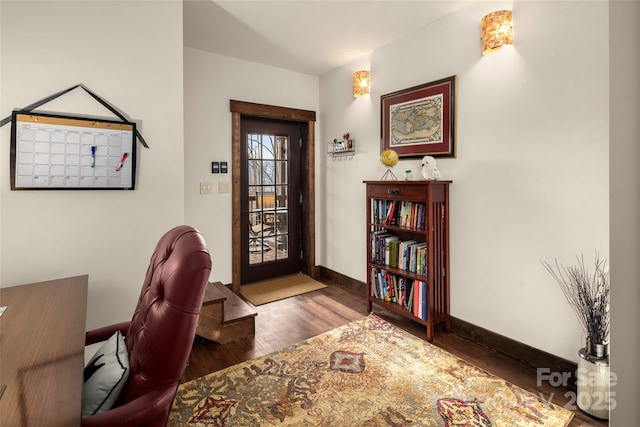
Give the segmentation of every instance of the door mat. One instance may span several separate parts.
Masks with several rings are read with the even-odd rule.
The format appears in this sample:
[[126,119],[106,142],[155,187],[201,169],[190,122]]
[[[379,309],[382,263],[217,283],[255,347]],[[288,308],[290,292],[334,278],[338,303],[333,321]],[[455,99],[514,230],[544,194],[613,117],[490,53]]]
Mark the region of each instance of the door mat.
[[327,286],[302,273],[290,275],[249,284],[241,286],[241,294],[255,306],[256,306],[283,299],[313,291],[327,287]]

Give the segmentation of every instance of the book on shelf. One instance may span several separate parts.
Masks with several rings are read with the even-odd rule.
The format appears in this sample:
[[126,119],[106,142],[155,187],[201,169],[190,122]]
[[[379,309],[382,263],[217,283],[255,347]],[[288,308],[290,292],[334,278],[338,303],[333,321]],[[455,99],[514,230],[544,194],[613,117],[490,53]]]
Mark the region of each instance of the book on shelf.
[[387,272],[383,275],[384,283],[385,301],[390,302],[396,302],[395,275],[392,275]]
[[412,312],[414,316],[419,317],[418,314],[420,311],[421,306],[420,305],[420,298],[421,294],[420,289],[420,283],[421,282],[417,281],[414,284],[415,289],[414,292],[414,299],[413,308]]
[[424,230],[425,226],[425,220],[426,204],[422,202],[417,202],[393,200],[375,199],[371,201],[371,213],[372,223],[381,225],[394,226],[411,229]]
[[422,264],[426,261],[426,257],[422,255],[426,252],[426,243],[422,242],[420,243],[415,243],[410,246],[409,261],[409,266],[408,270],[414,273],[421,274],[417,271],[426,271],[426,265]]
[[408,271],[409,264],[410,252],[410,246],[417,243],[415,240],[408,240],[400,242],[398,249],[398,263],[397,267]]
[[370,256],[372,262],[383,264],[382,259],[380,256],[381,247],[380,249],[380,240],[392,235],[386,231],[388,230],[377,230],[372,232],[371,233],[371,251]]
[[371,270],[372,278],[372,284],[375,286],[372,286],[371,293],[373,297],[383,300],[384,298],[384,294],[382,290],[382,286],[380,270],[373,269]]
[[421,246],[417,248],[416,255],[416,268],[415,272],[420,275],[426,275],[426,246]]
[[421,319],[423,320],[427,320],[428,303],[427,296],[427,290],[428,286],[426,282],[421,282],[421,292],[422,294],[421,299],[423,302],[423,304],[421,312]]
[[370,256],[371,262],[405,270],[421,275],[426,275],[427,251],[426,243],[413,240],[402,240],[397,236],[382,230],[378,230],[370,232],[371,246],[371,251]]
[[414,311],[413,310],[414,288],[415,288],[413,280],[408,280],[406,284],[407,294],[405,305],[405,309],[410,312]]
[[396,225],[395,222],[396,213],[395,212],[395,207],[397,203],[395,200],[390,202],[387,212],[385,223],[387,225]]
[[411,221],[413,209],[413,202],[402,202],[401,209],[401,218],[400,216],[399,226],[407,228],[411,228]]
[[[385,238],[385,249],[384,264],[391,266],[397,266],[397,254],[398,242],[400,241],[399,237],[393,235]],[[392,264],[395,262],[396,265]]]
[[371,287],[370,296],[377,299],[390,303],[396,304],[420,319],[427,320],[427,283],[423,281],[408,278],[390,273],[386,269],[371,268]]
[[375,297],[375,298],[389,302],[396,302],[397,296],[396,280],[395,275],[389,274],[386,270],[380,269],[372,269],[372,284],[376,285],[371,287],[371,296]]
[[414,286],[415,290],[414,295],[413,314],[417,317],[423,320],[427,320],[427,309],[428,305],[427,300],[427,286],[426,282],[420,281],[415,281]]
[[375,297],[373,298],[381,299],[380,293],[379,291],[380,287],[377,273],[375,269],[371,269],[370,275],[371,275],[370,279],[371,287],[370,292],[370,296]]

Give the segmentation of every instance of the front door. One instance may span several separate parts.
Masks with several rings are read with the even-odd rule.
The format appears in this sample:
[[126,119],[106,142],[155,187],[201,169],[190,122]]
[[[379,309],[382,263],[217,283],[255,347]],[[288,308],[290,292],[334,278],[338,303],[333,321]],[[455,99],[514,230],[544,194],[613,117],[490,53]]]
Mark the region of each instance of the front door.
[[241,226],[241,283],[247,283],[299,272],[301,268],[301,225],[300,150],[302,134],[302,127],[300,123],[277,120],[243,117],[241,121]]

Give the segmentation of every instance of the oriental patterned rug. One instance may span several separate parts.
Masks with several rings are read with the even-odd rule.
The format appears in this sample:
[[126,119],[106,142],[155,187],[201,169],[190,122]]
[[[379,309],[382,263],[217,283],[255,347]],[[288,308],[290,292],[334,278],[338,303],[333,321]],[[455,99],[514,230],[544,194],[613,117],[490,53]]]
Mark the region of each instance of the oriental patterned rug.
[[473,426],[567,426],[573,417],[573,413],[486,372],[394,326],[374,315],[369,316],[258,359],[244,362],[180,385],[169,419],[168,426]]

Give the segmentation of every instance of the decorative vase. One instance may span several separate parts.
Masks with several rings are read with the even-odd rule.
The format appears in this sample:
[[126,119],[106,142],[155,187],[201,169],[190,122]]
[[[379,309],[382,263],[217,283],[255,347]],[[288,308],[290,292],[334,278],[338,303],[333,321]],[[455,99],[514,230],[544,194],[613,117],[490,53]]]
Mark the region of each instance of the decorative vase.
[[612,403],[610,388],[610,372],[608,346],[607,344],[592,343],[588,338],[586,341],[586,347],[579,350],[579,355],[577,375],[577,391],[576,402],[579,408],[585,412],[595,417],[602,419],[608,419],[610,410]]

